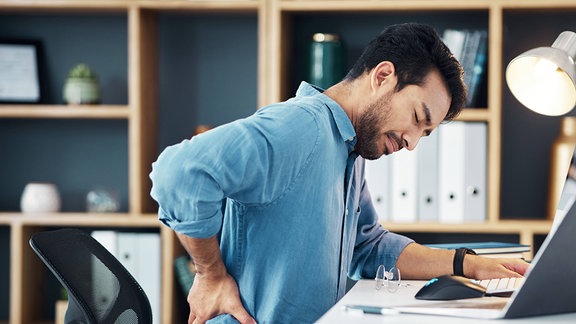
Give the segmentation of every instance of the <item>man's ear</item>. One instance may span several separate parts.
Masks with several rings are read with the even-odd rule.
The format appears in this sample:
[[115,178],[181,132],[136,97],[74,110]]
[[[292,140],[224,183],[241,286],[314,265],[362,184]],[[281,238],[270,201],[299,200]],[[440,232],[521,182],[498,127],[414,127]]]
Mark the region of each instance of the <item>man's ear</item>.
[[377,89],[383,86],[391,86],[395,87],[397,81],[395,73],[395,67],[393,63],[389,61],[384,61],[380,63],[373,69],[372,74],[371,81],[373,89]]

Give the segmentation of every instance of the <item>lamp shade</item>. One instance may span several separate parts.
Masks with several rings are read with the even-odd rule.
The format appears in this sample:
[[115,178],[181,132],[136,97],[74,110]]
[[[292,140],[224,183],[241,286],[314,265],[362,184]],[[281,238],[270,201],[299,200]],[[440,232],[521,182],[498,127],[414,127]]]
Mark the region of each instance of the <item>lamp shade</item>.
[[523,105],[540,114],[554,116],[562,115],[570,111],[576,104],[576,69],[574,59],[576,55],[576,32],[565,31],[560,34],[551,47],[543,47],[532,49],[513,59],[509,64],[506,71],[506,81],[512,93]]

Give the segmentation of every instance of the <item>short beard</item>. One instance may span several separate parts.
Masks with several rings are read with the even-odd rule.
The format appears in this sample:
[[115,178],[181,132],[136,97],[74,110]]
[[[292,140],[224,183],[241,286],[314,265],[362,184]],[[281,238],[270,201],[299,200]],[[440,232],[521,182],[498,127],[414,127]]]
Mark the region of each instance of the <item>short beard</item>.
[[355,148],[359,155],[368,160],[376,160],[384,154],[390,154],[385,147],[385,152],[380,152],[379,149],[378,141],[381,137],[380,127],[389,119],[391,109],[390,104],[391,94],[390,94],[371,104],[370,104],[361,116],[360,116],[356,127],[357,141]]

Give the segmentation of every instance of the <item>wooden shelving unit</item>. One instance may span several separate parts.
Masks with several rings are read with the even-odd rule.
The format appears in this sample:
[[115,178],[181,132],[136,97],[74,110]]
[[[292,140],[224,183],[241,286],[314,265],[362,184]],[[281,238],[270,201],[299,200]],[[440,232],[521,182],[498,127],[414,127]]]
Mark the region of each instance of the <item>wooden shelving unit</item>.
[[[548,17],[561,13],[576,16],[576,3],[571,0],[536,1],[532,0],[406,0],[402,1],[384,0],[239,0],[197,1],[171,0],[53,0],[45,1],[23,0],[0,0],[0,37],[19,36],[18,26],[7,29],[21,17],[44,24],[54,19],[70,29],[75,17],[88,18],[87,29],[100,18],[112,17],[111,28],[127,39],[118,41],[99,40],[105,45],[98,54],[101,63],[120,61],[120,68],[104,69],[103,79],[114,83],[106,88],[114,94],[98,106],[68,106],[61,103],[56,94],[50,96],[47,103],[35,105],[0,105],[0,128],[14,122],[27,122],[21,132],[35,131],[36,123],[83,122],[94,122],[106,134],[109,121],[120,121],[124,130],[118,141],[127,143],[126,161],[115,156],[119,165],[126,164],[125,209],[115,214],[87,214],[75,205],[61,213],[31,216],[16,212],[19,194],[26,176],[10,175],[8,182],[0,177],[6,200],[0,199],[0,228],[7,228],[10,236],[8,247],[2,245],[0,253],[10,253],[10,265],[0,269],[9,272],[9,305],[0,305],[9,308],[8,318],[0,318],[0,322],[8,321],[15,324],[54,321],[44,313],[46,301],[39,292],[45,285],[46,271],[28,246],[28,239],[35,231],[63,227],[98,228],[115,228],[133,230],[157,230],[162,236],[162,323],[184,323],[188,312],[177,299],[182,299],[173,272],[173,260],[184,252],[173,233],[156,221],[155,206],[149,195],[151,185],[148,176],[151,165],[171,134],[164,123],[167,115],[192,108],[201,112],[213,108],[201,102],[171,102],[171,94],[179,93],[178,83],[191,83],[192,93],[206,91],[197,80],[212,77],[206,74],[191,79],[170,83],[171,75],[164,74],[168,70],[178,70],[180,63],[183,70],[192,71],[199,67],[186,63],[195,53],[186,47],[182,59],[172,47],[181,44],[166,36],[183,27],[192,39],[196,28],[211,28],[210,18],[222,22],[237,18],[225,32],[242,29],[241,42],[255,45],[236,44],[231,39],[220,39],[214,48],[226,54],[198,64],[207,63],[214,75],[221,78],[205,81],[215,85],[207,90],[216,93],[238,86],[240,92],[253,93],[249,98],[230,106],[244,105],[255,108],[293,96],[295,80],[301,78],[298,47],[304,36],[318,26],[315,21],[333,21],[335,28],[367,34],[359,38],[370,39],[391,20],[420,20],[436,22],[440,28],[470,28],[483,27],[489,32],[489,40],[486,107],[468,108],[461,114],[459,120],[487,122],[488,128],[488,221],[481,224],[440,224],[436,223],[384,224],[393,231],[416,233],[447,233],[506,234],[517,235],[521,244],[533,244],[535,235],[545,235],[550,229],[551,221],[541,220],[512,220],[501,213],[502,168],[504,96],[508,96],[503,76],[509,49],[507,35],[520,33],[508,29],[506,18],[509,14],[521,15],[543,10]],[[254,65],[248,63],[251,73],[223,78],[224,73],[234,73],[234,61],[219,71],[222,57],[244,55],[237,64],[246,65],[246,58],[255,59]],[[77,63],[56,49],[49,49],[60,58],[49,67],[57,71],[63,65]],[[78,199],[73,184],[63,191],[63,196]],[[27,152],[6,152],[10,154],[22,154],[22,159],[34,158],[34,146]],[[81,34],[73,33],[71,40],[63,39],[64,45],[82,49],[73,40]],[[368,27],[358,23],[358,16],[376,22]],[[546,27],[553,36],[566,25]],[[236,79],[234,86],[224,85],[224,79]],[[93,172],[107,173],[95,163]],[[4,165],[1,157],[0,168],[18,168],[13,165]],[[186,25],[190,21],[199,20],[201,25]],[[183,44],[191,40],[180,35]],[[119,84],[124,91],[115,92]],[[195,125],[187,125],[191,133]]]

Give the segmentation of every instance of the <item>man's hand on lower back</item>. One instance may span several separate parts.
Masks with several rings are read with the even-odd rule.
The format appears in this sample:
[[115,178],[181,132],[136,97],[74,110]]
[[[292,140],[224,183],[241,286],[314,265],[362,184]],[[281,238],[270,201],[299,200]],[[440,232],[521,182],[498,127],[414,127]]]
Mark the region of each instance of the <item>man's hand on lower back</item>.
[[193,285],[188,296],[188,302],[190,306],[190,314],[188,324],[196,324],[203,323],[221,314],[229,314],[234,317],[241,323],[245,324],[256,323],[249,313],[245,309],[241,301],[237,284],[229,274],[226,273],[222,276],[218,277],[212,276],[196,275]]

